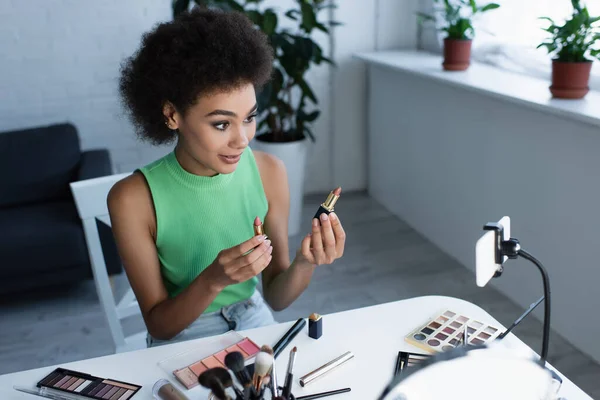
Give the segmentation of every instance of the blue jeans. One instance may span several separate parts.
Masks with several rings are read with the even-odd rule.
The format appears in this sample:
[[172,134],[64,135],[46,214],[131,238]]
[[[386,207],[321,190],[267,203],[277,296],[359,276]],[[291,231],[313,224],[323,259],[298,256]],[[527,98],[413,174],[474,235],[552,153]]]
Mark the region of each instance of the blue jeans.
[[256,290],[249,299],[221,308],[221,310],[209,313],[203,314],[185,329],[170,340],[161,340],[154,338],[148,333],[146,339],[147,347],[152,347],[205,337],[217,335],[225,333],[231,330],[245,330],[275,324],[276,322],[271,311],[266,304],[261,294]]

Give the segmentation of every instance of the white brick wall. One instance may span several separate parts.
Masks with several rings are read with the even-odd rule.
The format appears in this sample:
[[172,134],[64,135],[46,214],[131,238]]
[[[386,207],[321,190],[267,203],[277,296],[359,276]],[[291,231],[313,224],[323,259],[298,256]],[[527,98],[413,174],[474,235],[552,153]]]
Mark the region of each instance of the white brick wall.
[[155,148],[136,140],[131,125],[123,113],[117,93],[117,81],[121,60],[137,47],[142,33],[158,22],[171,19],[170,0],[104,0],[100,1],[78,0],[1,0],[0,8],[0,131],[25,128],[70,120],[78,128],[83,149],[107,147],[111,152],[116,172],[131,170],[167,152],[169,148]]

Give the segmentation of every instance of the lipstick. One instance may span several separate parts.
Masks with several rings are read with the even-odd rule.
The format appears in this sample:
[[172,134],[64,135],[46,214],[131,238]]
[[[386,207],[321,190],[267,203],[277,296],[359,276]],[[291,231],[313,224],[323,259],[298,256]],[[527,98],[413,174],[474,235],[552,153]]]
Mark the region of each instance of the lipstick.
[[309,337],[316,339],[320,338],[322,334],[322,330],[323,320],[321,315],[314,313],[310,315],[308,325]]
[[330,192],[325,202],[321,204],[317,212],[314,217],[315,218],[319,219],[320,215],[324,213],[329,214],[334,211],[334,207],[341,194],[342,189],[339,187]]
[[265,235],[264,234],[264,232],[263,225],[259,217],[257,216],[254,221],[254,232],[255,236]]

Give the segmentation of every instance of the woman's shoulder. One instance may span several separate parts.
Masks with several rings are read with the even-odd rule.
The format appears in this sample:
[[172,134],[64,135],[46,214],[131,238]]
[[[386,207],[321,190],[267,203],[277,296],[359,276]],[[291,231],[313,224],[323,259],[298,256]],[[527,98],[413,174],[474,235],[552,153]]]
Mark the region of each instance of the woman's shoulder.
[[274,201],[279,201],[279,199],[285,199],[288,188],[287,183],[287,174],[285,166],[282,160],[271,154],[262,151],[252,150],[259,171],[265,194],[270,204]]
[[283,162],[276,156],[266,152],[258,150],[252,150],[255,160],[260,172],[261,176],[277,175],[278,174],[285,173],[285,166]]
[[111,213],[120,211],[138,213],[145,211],[143,205],[147,203],[150,199],[150,192],[145,179],[141,172],[135,170],[135,172],[119,181],[114,184],[108,194],[107,201],[108,208]]

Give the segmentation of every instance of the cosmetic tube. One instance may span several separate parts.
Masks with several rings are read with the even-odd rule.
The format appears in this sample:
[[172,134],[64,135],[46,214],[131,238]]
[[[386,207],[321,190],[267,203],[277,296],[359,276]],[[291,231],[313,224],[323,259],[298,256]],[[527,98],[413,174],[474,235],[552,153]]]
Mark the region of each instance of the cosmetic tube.
[[319,219],[320,215],[324,213],[329,214],[334,211],[334,207],[341,194],[341,188],[338,187],[330,193],[324,203],[321,204],[314,217],[315,218]]
[[16,386],[12,386],[15,390],[45,398],[56,400],[77,400],[81,399],[81,397],[58,391],[53,390],[45,387],[37,388],[31,388]]
[[345,363],[354,357],[354,354],[349,351],[311,372],[300,378],[299,382],[302,387],[307,385],[317,379],[325,375],[334,369]]
[[155,398],[161,400],[189,400],[180,390],[175,387],[172,383],[165,379],[161,379],[154,384],[152,391]]

